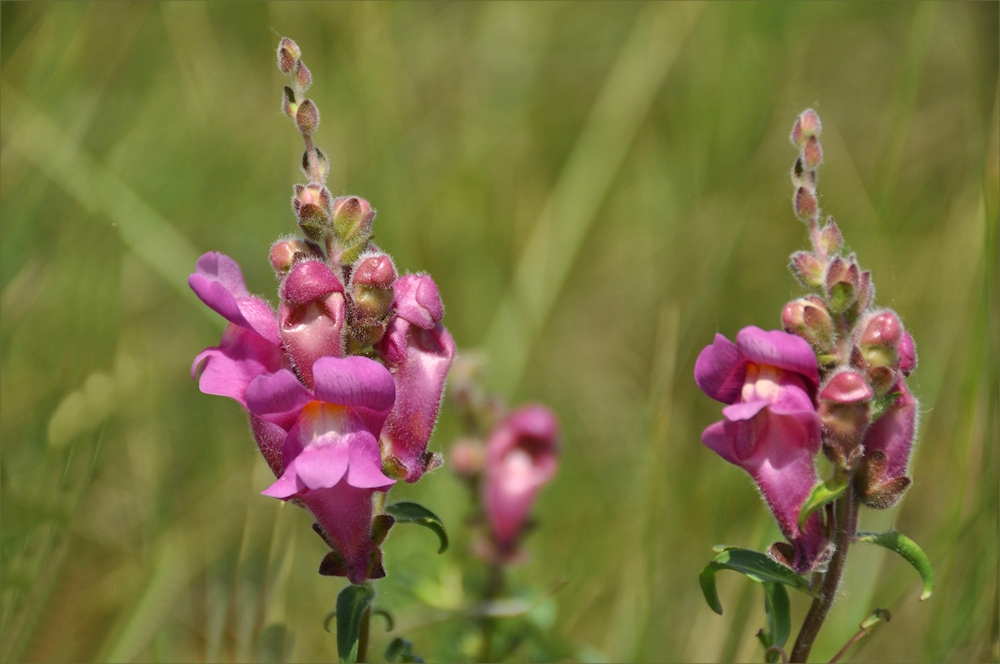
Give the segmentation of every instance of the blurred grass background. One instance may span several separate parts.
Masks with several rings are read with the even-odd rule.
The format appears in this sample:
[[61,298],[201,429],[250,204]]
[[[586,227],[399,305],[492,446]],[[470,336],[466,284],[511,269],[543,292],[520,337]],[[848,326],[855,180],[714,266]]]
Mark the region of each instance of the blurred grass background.
[[[756,585],[730,574],[719,579],[725,616],[709,611],[696,581],[716,542],[762,548],[779,536],[748,479],[701,445],[700,431],[720,414],[691,380],[694,358],[717,330],[731,337],[742,326],[778,327],[782,305],[800,292],[783,265],[807,240],[791,209],[789,171],[796,153],[786,138],[797,112],[814,105],[825,123],[819,199],[877,282],[879,303],[897,309],[916,340],[921,363],[910,384],[921,401],[922,427],[913,465],[914,485],[899,508],[861,517],[864,529],[899,528],[925,547],[939,576],[937,593],[921,605],[916,575],[901,559],[859,547],[849,561],[845,587],[813,654],[825,662],[877,605],[894,613],[848,656],[855,661],[996,661],[998,654],[998,159],[998,5],[994,3],[738,3],[734,4],[482,3],[5,3],[1,4],[0,155],[0,437],[2,605],[0,651],[3,661],[318,661],[336,658],[335,639],[321,627],[343,581],[315,574],[324,549],[304,512],[256,495],[270,479],[236,403],[200,394],[187,374],[194,354],[218,341],[221,323],[187,291],[185,280],[200,252],[219,250],[239,260],[251,290],[276,299],[266,251],[276,237],[296,230],[289,202],[302,143],[280,108],[282,79],[273,60],[279,33],[300,43],[323,119],[316,140],[332,159],[331,190],[365,196],[378,208],[377,239],[403,270],[431,272],[448,304],[446,323],[462,349],[486,352],[490,384],[515,403],[538,399],[556,408],[566,433],[562,468],[538,505],[540,528],[529,540],[532,562],[514,573],[514,583],[554,593],[539,620],[582,661],[761,660],[762,595]],[[468,603],[464,493],[445,469],[392,493],[416,498],[443,516],[454,537],[452,550],[437,557],[432,535],[419,529],[392,533],[379,603],[397,613],[397,627],[430,661],[468,657],[454,613]],[[447,451],[459,428],[446,408],[431,447]],[[375,662],[391,635],[373,633]],[[797,596],[792,607],[799,622],[807,604]]]

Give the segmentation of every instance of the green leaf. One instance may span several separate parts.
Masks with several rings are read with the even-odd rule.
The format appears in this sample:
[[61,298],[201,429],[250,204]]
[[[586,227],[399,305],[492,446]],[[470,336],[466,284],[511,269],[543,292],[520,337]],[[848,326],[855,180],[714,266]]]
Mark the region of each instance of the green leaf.
[[897,531],[889,531],[884,533],[860,533],[856,541],[860,543],[873,544],[884,547],[897,553],[913,566],[920,575],[923,581],[923,591],[920,597],[921,602],[927,599],[933,594],[935,582],[935,576],[929,559],[919,546],[912,540]]
[[903,392],[896,391],[888,393],[880,397],[873,398],[871,417],[872,424],[885,414],[896,402]]
[[784,584],[807,594],[811,594],[808,580],[760,552],[734,547],[729,547],[720,552],[701,572],[699,579],[706,601],[715,612],[721,615],[723,611],[717,593],[715,576],[718,571],[726,569],[738,572],[757,582],[763,583],[772,582]]
[[341,662],[355,662],[357,658],[357,652],[362,618],[375,596],[375,592],[371,584],[357,585],[352,584],[344,588],[337,597],[337,611],[336,609],[338,654]]
[[829,483],[819,482],[812,490],[806,501],[801,508],[798,520],[798,526],[800,531],[802,531],[807,520],[810,515],[828,503],[838,499],[845,491],[847,487],[847,483],[843,481],[831,480]]
[[417,503],[405,501],[388,505],[384,511],[393,517],[397,523],[415,523],[433,530],[438,536],[440,541],[439,554],[447,550],[449,543],[448,536],[443,523],[434,513]]
[[789,638],[791,629],[790,602],[788,594],[783,584],[771,582],[767,582],[763,584],[765,595],[765,610],[770,638],[770,646],[783,647]]

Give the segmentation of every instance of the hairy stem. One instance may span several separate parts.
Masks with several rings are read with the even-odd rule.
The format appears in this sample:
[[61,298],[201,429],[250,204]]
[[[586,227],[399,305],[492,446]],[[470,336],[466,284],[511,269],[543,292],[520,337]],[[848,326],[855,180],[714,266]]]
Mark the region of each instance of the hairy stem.
[[814,599],[801,628],[790,657],[790,662],[806,662],[814,642],[826,618],[836,596],[845,566],[849,547],[856,533],[858,509],[850,477],[848,477],[849,487],[837,504],[835,510],[835,551],[823,580],[819,595]]
[[370,606],[364,610],[361,620],[359,634],[357,656],[356,661],[360,663],[366,661],[366,657],[369,637],[371,610]]

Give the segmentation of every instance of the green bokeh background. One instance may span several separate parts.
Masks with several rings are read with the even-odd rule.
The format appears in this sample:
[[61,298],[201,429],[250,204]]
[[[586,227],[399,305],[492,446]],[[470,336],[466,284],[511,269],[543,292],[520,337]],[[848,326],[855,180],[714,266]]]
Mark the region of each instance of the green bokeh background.
[[[910,384],[921,401],[921,431],[913,463],[914,485],[898,508],[862,515],[862,529],[900,528],[924,547],[939,574],[935,596],[920,604],[918,578],[902,560],[873,548],[852,552],[844,588],[813,654],[827,660],[877,605],[894,613],[848,656],[855,661],[996,661],[998,654],[998,95],[998,3],[425,4],[421,3],[4,3],[0,7],[2,60],[0,181],[2,606],[2,661],[318,661],[336,658],[335,639],[321,627],[343,581],[315,574],[324,548],[303,511],[257,495],[270,479],[236,403],[200,394],[187,373],[194,354],[217,342],[222,324],[186,290],[185,280],[200,252],[217,249],[239,260],[251,291],[276,296],[266,251],[276,237],[296,230],[289,202],[302,143],[280,111],[282,78],[273,60],[279,33],[301,45],[323,120],[315,139],[332,158],[331,190],[365,196],[378,210],[376,238],[404,270],[431,272],[448,307],[445,321],[462,351],[481,351],[489,363],[488,383],[515,404],[539,399],[558,411],[565,441],[560,473],[538,503],[539,529],[528,539],[529,563],[512,573],[513,585],[549,596],[534,618],[580,660],[761,660],[762,592],[740,576],[719,575],[723,617],[708,610],[696,581],[716,542],[762,548],[779,536],[750,481],[699,443],[700,431],[720,413],[691,380],[694,358],[717,330],[731,337],[742,326],[777,327],[782,305],[800,292],[784,263],[807,239],[791,208],[789,129],[798,111],[813,105],[824,120],[820,199],[876,281],[879,303],[897,309],[916,340],[921,363]],[[472,602],[463,487],[444,469],[392,493],[421,500],[450,524],[454,546],[439,557],[430,532],[401,529],[390,536],[379,602],[396,613],[397,629],[429,660],[467,659],[475,650],[457,615]],[[446,453],[460,429],[446,407],[431,446]],[[375,662],[392,635],[373,633]],[[800,622],[806,599],[794,597],[793,616]],[[513,659],[545,657],[522,648]]]

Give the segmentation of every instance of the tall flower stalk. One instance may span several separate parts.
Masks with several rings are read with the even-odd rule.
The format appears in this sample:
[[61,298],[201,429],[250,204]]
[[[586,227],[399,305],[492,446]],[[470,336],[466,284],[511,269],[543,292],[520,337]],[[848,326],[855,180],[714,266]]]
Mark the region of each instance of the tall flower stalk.
[[[878,534],[856,532],[860,506],[883,510],[896,504],[910,485],[909,464],[917,427],[918,407],[904,380],[917,366],[913,340],[894,311],[875,306],[875,290],[870,271],[862,270],[854,253],[845,255],[843,235],[832,217],[822,218],[817,196],[817,170],[823,159],[820,118],[809,108],[796,119],[790,138],[800,152],[792,171],[794,213],[806,225],[812,249],[792,254],[789,268],[809,294],[787,304],[782,313],[783,330],[742,329],[733,343],[721,335],[698,356],[694,380],[707,395],[725,404],[723,420],[704,429],[703,443],[726,460],[746,470],[755,481],[787,541],[773,543],[766,555],[738,548],[725,547],[700,576],[709,606],[721,613],[713,575],[722,568],[738,571],[764,584],[768,628],[758,634],[769,662],[785,656],[784,647],[791,632],[786,585],[814,597],[790,654],[790,662],[805,662],[839,589],[851,545],[861,542],[880,545],[899,553],[916,567],[924,579],[923,600],[931,595],[934,579],[929,562],[916,544],[896,531]],[[819,481],[815,463],[820,452],[832,463],[832,475]]]
[[231,397],[246,410],[255,441],[277,480],[261,493],[306,508],[315,519],[314,529],[330,549],[318,568],[321,575],[346,577],[351,583],[337,599],[338,648],[342,661],[364,661],[374,590],[369,581],[385,576],[381,546],[395,522],[412,522],[433,527],[447,548],[445,529],[434,514],[413,502],[386,504],[386,494],[398,480],[414,482],[441,463],[440,456],[427,451],[456,344],[441,322],[445,311],[435,282],[426,274],[399,275],[391,257],[372,242],[375,211],[366,200],[353,196],[333,197],[325,183],[330,169],[327,157],[312,141],[320,120],[317,104],[304,96],[312,81],[298,46],[286,37],[278,46],[278,68],[292,79],[281,100],[284,113],[294,120],[306,146],[300,164],[309,183],[295,185],[292,206],[302,235],[280,238],[270,249],[269,260],[278,281],[279,306],[276,313],[265,300],[248,293],[239,265],[229,257],[212,251],[201,256],[188,284],[205,303],[230,322],[219,346],[206,349],[196,357],[191,370],[202,392]]

